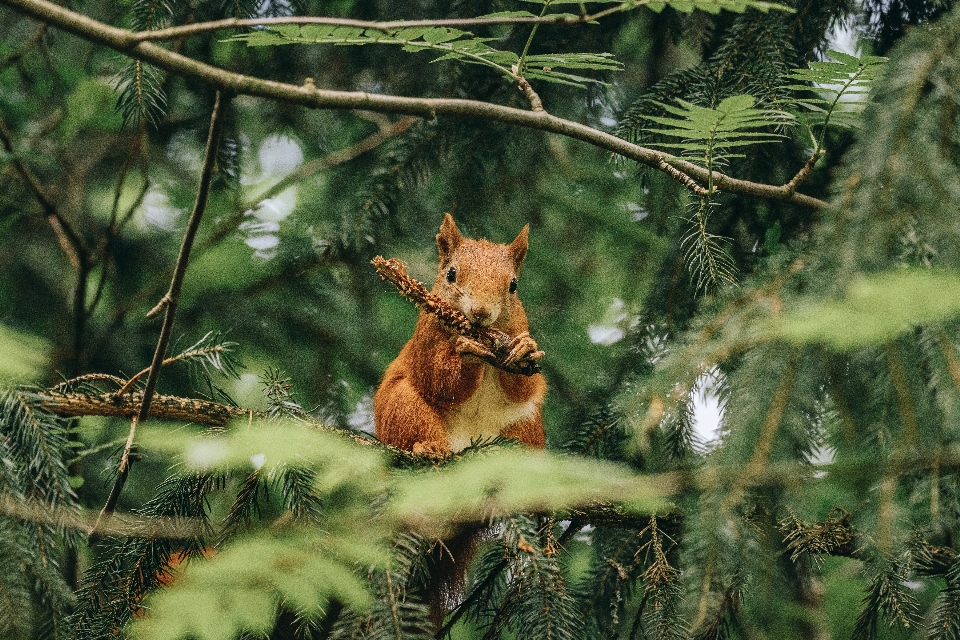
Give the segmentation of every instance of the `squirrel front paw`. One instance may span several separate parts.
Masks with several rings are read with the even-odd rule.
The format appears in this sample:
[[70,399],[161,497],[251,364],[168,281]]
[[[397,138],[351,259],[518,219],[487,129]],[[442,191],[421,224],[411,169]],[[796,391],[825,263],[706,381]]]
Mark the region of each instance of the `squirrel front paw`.
[[494,352],[475,340],[461,335],[457,337],[454,346],[457,353],[462,356],[474,356],[482,360],[496,359]]
[[544,356],[544,352],[540,351],[537,344],[528,332],[522,332],[513,338],[508,346],[507,353],[503,360],[504,364],[511,365],[526,358],[534,361],[538,361]]
[[413,444],[412,451],[415,455],[427,456],[436,458],[445,457],[448,453],[447,448],[442,444],[435,442],[422,442],[418,441]]

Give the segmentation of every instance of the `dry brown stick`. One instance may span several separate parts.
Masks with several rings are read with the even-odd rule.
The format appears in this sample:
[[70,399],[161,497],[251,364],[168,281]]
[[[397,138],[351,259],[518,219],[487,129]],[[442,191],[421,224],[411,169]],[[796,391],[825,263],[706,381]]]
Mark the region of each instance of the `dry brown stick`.
[[131,467],[132,460],[130,456],[137,425],[149,418],[155,388],[170,339],[191,249],[205,209],[210,186],[215,168],[225,111],[230,99],[217,90],[211,116],[203,167],[201,172],[196,200],[182,243],[169,289],[160,302],[146,317],[159,314],[161,310],[165,311],[162,327],[143,393],[139,412],[131,418],[130,434],[126,442],[117,477],[90,537],[90,542],[94,543],[100,536],[99,525],[108,521],[115,508]]
[[443,326],[460,335],[477,341],[494,353],[494,358],[480,358],[489,364],[505,371],[529,376],[540,372],[539,360],[545,355],[542,351],[535,352],[516,362],[508,363],[504,361],[509,352],[511,337],[501,331],[487,327],[474,326],[464,314],[451,306],[441,298],[429,292],[423,284],[407,275],[405,265],[397,259],[386,259],[378,255],[371,262],[381,277],[395,285],[401,295],[412,301],[417,307],[436,316]]
[[[102,416],[128,418],[138,415],[142,404],[143,395],[140,391],[117,398],[113,392],[99,394],[65,393],[54,391],[42,391],[28,394],[36,401],[42,410],[61,416]],[[208,401],[156,394],[150,406],[150,417],[171,420],[184,421],[214,426],[224,426],[229,419],[246,414],[246,410]]]

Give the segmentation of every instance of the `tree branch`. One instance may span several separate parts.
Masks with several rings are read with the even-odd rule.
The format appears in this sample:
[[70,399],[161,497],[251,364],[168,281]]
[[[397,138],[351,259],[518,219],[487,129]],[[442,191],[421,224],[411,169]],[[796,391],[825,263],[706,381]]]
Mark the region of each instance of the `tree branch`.
[[139,417],[141,422],[149,417],[149,407],[170,338],[191,249],[205,209],[211,181],[215,170],[216,160],[223,124],[223,115],[230,98],[224,98],[218,90],[211,116],[204,162],[200,178],[196,200],[180,250],[169,289],[161,301],[166,311],[160,335],[143,394],[143,402]]
[[134,34],[138,41],[164,41],[218,30],[286,25],[322,25],[357,28],[387,32],[403,28],[418,27],[441,27],[456,28],[511,24],[540,24],[575,25],[591,21],[593,17],[588,15],[580,16],[555,15],[553,16],[518,16],[463,18],[422,20],[380,21],[368,21],[351,19],[308,16],[298,16],[243,19],[231,18],[138,32]]
[[[43,22],[54,25],[89,41],[101,44],[179,75],[196,79],[229,93],[255,96],[313,108],[363,110],[419,116],[429,118],[445,115],[486,119],[570,137],[628,158],[661,171],[661,162],[666,161],[695,180],[706,183],[710,176],[706,169],[662,152],[638,146],[613,135],[576,122],[537,112],[463,99],[420,98],[320,89],[310,82],[300,86],[247,76],[208,65],[140,39],[137,33],[108,25],[45,0],[0,0],[0,4],[12,7]],[[787,201],[801,206],[819,209],[829,206],[823,200],[796,193],[784,186],[767,185],[738,179],[714,172],[713,183],[719,190],[768,199]]]
[[[171,335],[180,294],[188,263],[190,251],[206,205],[210,185],[215,168],[225,109],[230,98],[223,98],[218,90],[216,95],[211,117],[204,162],[200,178],[196,201],[185,233],[169,290],[163,297],[161,304],[152,311],[157,311],[162,304],[166,310],[164,320],[141,400],[139,411],[131,417],[131,424],[116,478],[106,502],[90,535],[91,544],[101,537],[101,524],[108,521],[116,506],[132,465],[131,450],[133,446],[137,425],[149,418],[153,395]],[[129,380],[124,390],[133,382]]]
[[7,152],[11,157],[11,162],[14,168],[42,208],[50,224],[71,264],[79,275],[87,260],[87,251],[85,245],[80,237],[68,222],[60,214],[57,207],[47,194],[39,180],[22,161],[15,152],[13,144],[13,134],[7,127],[4,121],[0,118],[0,141]]

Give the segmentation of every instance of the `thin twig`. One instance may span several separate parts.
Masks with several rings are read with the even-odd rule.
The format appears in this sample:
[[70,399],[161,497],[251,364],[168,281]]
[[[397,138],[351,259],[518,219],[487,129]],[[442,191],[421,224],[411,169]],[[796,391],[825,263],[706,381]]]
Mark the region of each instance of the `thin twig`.
[[545,113],[545,109],[539,96],[527,80],[516,74],[514,76],[518,81],[518,87],[524,94],[530,103],[531,105],[531,111],[537,113]]
[[185,233],[169,290],[164,296],[165,316],[157,346],[144,390],[143,402],[139,417],[140,421],[146,420],[149,415],[150,403],[171,336],[176,312],[192,246],[206,206],[210,186],[216,166],[217,150],[219,146],[223,123],[223,116],[229,101],[229,97],[224,98],[219,90],[216,94],[211,116],[204,162],[200,177],[196,201]]
[[119,387],[123,386],[125,382],[122,378],[109,374],[95,373],[78,376],[62,382],[53,387],[52,390],[57,393],[61,389],[66,389],[78,383],[104,380],[112,382]]
[[783,187],[791,193],[795,192],[796,188],[808,178],[817,162],[824,154],[822,148],[812,155],[798,173],[788,182]]
[[91,543],[99,539],[103,534],[102,526],[109,522],[114,511],[121,492],[129,473],[131,461],[131,454],[139,416],[132,417],[129,431],[119,465],[117,478],[116,478],[106,502],[99,514],[89,535]]
[[166,312],[152,363],[149,372],[138,413],[131,418],[131,427],[115,481],[110,493],[90,536],[91,545],[99,539],[99,524],[107,520],[113,512],[128,476],[132,461],[130,453],[138,423],[148,420],[156,384],[172,332],[178,302],[189,259],[190,251],[205,208],[210,185],[215,168],[223,121],[223,115],[229,100],[218,91],[215,96],[207,142],[205,159],[200,178],[196,202],[180,250],[169,291],[164,296]]
[[[442,115],[486,119],[562,135],[582,141],[660,170],[660,162],[666,160],[694,179],[706,183],[711,177],[716,188],[729,193],[738,193],[760,198],[787,201],[801,206],[819,209],[829,206],[824,200],[790,191],[784,187],[741,180],[703,168],[660,151],[642,147],[589,126],[547,114],[471,100],[440,98],[419,98],[322,89],[308,83],[297,85],[261,79],[218,68],[142,40],[133,32],[108,25],[45,0],[0,0],[0,4],[15,8],[37,19],[67,30],[86,40],[102,44],[122,53],[184,77],[193,78],[232,94],[257,96],[312,108],[362,110],[411,115],[430,118]],[[597,18],[604,11],[587,18]]]
[[[178,354],[164,359],[160,366],[165,367],[177,361],[184,360],[197,355],[212,353],[222,353],[224,350],[223,346],[219,345],[211,348],[193,350]],[[140,371],[125,382],[114,394],[117,399],[128,393],[137,380],[150,373],[152,365]]]
[[22,161],[15,152],[13,144],[13,134],[0,117],[0,141],[7,152],[11,157],[11,163],[14,168],[42,208],[64,251],[75,270],[79,273],[87,259],[87,249],[81,238],[74,230],[67,220],[62,217],[57,207],[47,194],[39,180]]

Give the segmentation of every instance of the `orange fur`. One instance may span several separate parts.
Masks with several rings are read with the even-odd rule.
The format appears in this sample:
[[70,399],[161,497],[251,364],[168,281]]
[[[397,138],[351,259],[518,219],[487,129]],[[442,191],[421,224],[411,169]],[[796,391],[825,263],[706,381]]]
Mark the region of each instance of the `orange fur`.
[[[543,447],[545,439],[540,411],[547,386],[541,374],[526,376],[496,369],[462,352],[462,340],[441,326],[434,315],[422,311],[412,337],[387,369],[374,399],[374,414],[377,438],[388,444],[419,453],[444,454],[467,447],[471,440],[502,434],[534,447]],[[510,290],[512,281],[517,278],[527,251],[527,225],[510,245],[461,237],[452,217],[447,213],[437,236],[440,262],[432,292],[466,315],[473,322],[505,331],[525,351],[536,350],[536,343],[527,336],[528,322],[518,295]],[[455,270],[454,283],[449,280],[451,269]]]

